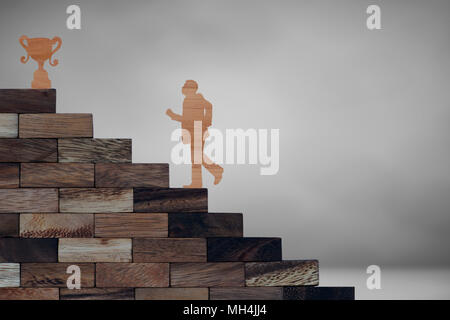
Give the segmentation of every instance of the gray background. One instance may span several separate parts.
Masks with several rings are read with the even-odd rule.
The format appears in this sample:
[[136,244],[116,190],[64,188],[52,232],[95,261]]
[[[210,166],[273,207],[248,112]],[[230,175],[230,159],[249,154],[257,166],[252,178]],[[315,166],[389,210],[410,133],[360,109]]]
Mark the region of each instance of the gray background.
[[[211,212],[244,212],[245,235],[250,236],[282,236],[285,259],[320,258],[324,284],[358,285],[360,297],[364,297],[365,268],[372,263],[390,270],[394,268],[432,270],[448,268],[450,261],[448,252],[450,217],[449,83],[450,65],[450,1],[334,1],[217,0],[199,1],[2,1],[0,5],[0,88],[28,88],[37,63],[20,64],[19,57],[25,53],[18,41],[19,35],[52,37],[57,35],[63,38],[62,49],[54,55],[61,61],[57,67],[46,66],[58,94],[57,112],[85,112],[94,114],[95,136],[133,138],[133,162],[170,162],[170,134],[177,126],[164,113],[168,107],[180,113],[182,100],[180,89],[185,79],[197,79],[202,94],[213,103],[213,127],[223,130],[230,128],[280,128],[280,172],[274,176],[259,176],[259,166],[226,166],[223,182],[218,186],[212,186],[212,177],[205,174]],[[380,4],[382,11],[382,31],[370,31],[365,27],[368,4]],[[69,4],[80,4],[82,12],[82,30],[66,30],[66,9]],[[189,166],[171,166],[171,186],[180,186],[190,180]],[[443,286],[435,297],[449,297],[450,285],[444,276],[434,281]],[[383,297],[406,297],[410,290],[396,287],[398,295],[385,293]],[[342,283],[343,276],[330,270],[350,272],[346,283]],[[424,271],[424,275],[437,273]]]

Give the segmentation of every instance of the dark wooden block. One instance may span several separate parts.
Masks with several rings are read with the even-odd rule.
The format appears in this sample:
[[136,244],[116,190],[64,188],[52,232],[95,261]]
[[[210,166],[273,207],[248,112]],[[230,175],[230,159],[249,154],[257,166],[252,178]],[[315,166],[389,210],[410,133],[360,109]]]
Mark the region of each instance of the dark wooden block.
[[124,164],[120,163],[114,164],[100,163],[95,165],[95,179],[96,187],[117,187],[128,188],[151,187],[169,188],[169,165],[164,163],[158,164],[140,164],[128,163]]
[[59,300],[59,288],[0,288],[0,300]]
[[19,228],[19,215],[17,214],[7,214],[1,213],[0,216],[0,237],[16,237],[18,236]]
[[[21,287],[54,287],[67,288],[67,279],[72,275],[67,273],[67,268],[73,264],[67,263],[23,263],[21,266]],[[80,263],[76,264],[80,269],[81,273],[81,288],[90,287],[94,287],[95,269],[94,264],[83,264]]]
[[58,189],[32,189],[22,188],[20,189],[0,189],[0,213],[22,213],[47,212],[49,213],[54,212],[58,212]]
[[94,187],[94,164],[84,163],[23,163],[21,166],[21,187],[60,187],[64,188],[77,187]]
[[232,238],[209,238],[207,243],[208,247],[208,261],[214,261],[218,262],[223,261],[243,261],[247,262],[254,261],[278,261],[282,259],[282,255],[281,238],[250,238],[234,237]]
[[209,292],[208,288],[136,288],[135,297],[136,295],[136,300],[208,300]]
[[0,89],[0,113],[56,113],[56,89]]
[[134,288],[89,288],[83,289],[83,288],[79,290],[60,289],[60,300],[134,300]]
[[0,163],[0,188],[18,188],[19,186],[19,164],[13,163]]
[[92,114],[23,114],[19,116],[19,137],[22,138],[93,138],[93,123]]
[[94,214],[20,214],[20,237],[25,238],[88,238],[94,236]]
[[169,287],[169,263],[96,263],[96,287]]
[[283,299],[286,300],[355,300],[355,287],[283,287]]
[[279,287],[240,287],[232,288],[234,287],[223,288],[218,287],[210,289],[210,299],[213,300],[283,300],[283,288]]
[[171,282],[171,287],[236,287],[245,285],[244,264],[237,262],[222,262],[218,263],[175,263],[171,264],[170,276]]
[[0,162],[57,162],[57,139],[0,139]]
[[133,189],[107,188],[69,188],[67,189],[60,189],[60,212],[65,213],[120,213],[133,212]]
[[57,262],[58,254],[58,239],[29,239],[7,238],[2,238],[0,241],[0,262]]
[[130,237],[134,238],[143,237],[168,237],[168,218],[166,214],[124,213],[115,213],[111,214],[95,214],[95,237],[121,237],[125,238]]
[[169,237],[180,238],[195,238],[218,237],[242,237],[243,233],[243,221],[242,214],[238,213],[169,213]]
[[319,284],[319,268],[317,260],[294,260],[290,261],[268,262],[253,262],[245,264],[246,286],[301,286],[315,286]]
[[206,239],[199,239],[195,238],[191,239],[163,238],[156,238],[152,239],[133,239],[133,261],[136,262],[206,262]]
[[58,148],[59,162],[100,163],[127,163],[132,161],[132,143],[131,139],[90,139],[81,138],[77,139],[58,139]]
[[208,208],[208,204],[207,189],[172,188],[159,189],[145,188],[134,189],[134,211],[137,212],[207,212]]

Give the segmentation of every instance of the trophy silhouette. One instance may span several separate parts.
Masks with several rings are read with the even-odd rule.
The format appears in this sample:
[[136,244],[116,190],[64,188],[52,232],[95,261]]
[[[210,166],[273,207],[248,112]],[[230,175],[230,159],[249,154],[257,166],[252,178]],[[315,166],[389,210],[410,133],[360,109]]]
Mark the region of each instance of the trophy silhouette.
[[[34,71],[34,76],[31,87],[34,89],[40,89],[51,88],[51,82],[48,77],[48,73],[44,68],[45,61],[49,59],[49,63],[52,67],[58,65],[58,61],[56,58],[52,63],[51,59],[53,54],[61,47],[62,41],[60,37],[54,37],[53,39],[43,38],[29,38],[24,35],[20,37],[19,42],[23,46],[27,53],[27,57],[22,56],[20,60],[23,63],[27,63],[30,57],[35,60],[38,64],[38,70]],[[53,49],[54,44],[58,43],[57,44],[56,48]],[[25,46],[25,41],[27,42]]]

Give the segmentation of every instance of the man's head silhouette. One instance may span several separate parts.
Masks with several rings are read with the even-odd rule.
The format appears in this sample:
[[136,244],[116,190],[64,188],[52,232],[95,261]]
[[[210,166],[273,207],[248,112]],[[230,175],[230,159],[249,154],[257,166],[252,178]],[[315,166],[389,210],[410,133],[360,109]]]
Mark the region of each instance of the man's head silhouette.
[[196,81],[192,80],[187,80],[184,85],[182,89],[182,92],[184,96],[195,94],[198,88],[198,85]]

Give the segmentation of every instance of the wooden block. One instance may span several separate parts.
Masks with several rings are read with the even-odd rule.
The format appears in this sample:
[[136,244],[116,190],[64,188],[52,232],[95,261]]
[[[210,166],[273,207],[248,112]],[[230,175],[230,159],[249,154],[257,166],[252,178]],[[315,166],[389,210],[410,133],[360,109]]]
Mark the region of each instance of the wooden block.
[[20,264],[16,263],[0,263],[0,287],[19,287],[20,285]]
[[60,299],[63,300],[134,300],[134,289],[130,288],[91,288],[83,289],[83,288],[79,290],[60,289]]
[[218,262],[223,261],[277,261],[281,260],[282,253],[281,242],[281,238],[248,238],[237,237],[233,238],[209,238],[207,243],[208,247],[208,261],[214,261]]
[[164,189],[138,188],[134,190],[134,208],[135,212],[208,212],[208,204],[207,189],[172,188]]
[[18,114],[14,114],[10,113],[11,114],[0,114],[0,138],[17,138],[18,136]]
[[0,288],[0,300],[59,300],[59,288]]
[[124,213],[129,212],[133,212],[133,189],[103,188],[76,188],[70,189],[60,189],[60,212],[89,213],[109,213],[120,212]]
[[311,286],[318,285],[319,281],[318,269],[319,269],[317,260],[295,260],[291,261],[269,262],[259,262],[247,263],[245,264],[246,286],[304,286],[309,285]]
[[[54,287],[67,288],[67,280],[73,273],[67,273],[68,267],[72,265],[69,263],[24,263],[21,267],[21,287]],[[81,274],[81,288],[94,287],[95,269],[94,264],[75,264],[80,268]]]
[[19,186],[19,164],[11,163],[0,163],[0,188],[18,188]]
[[23,114],[19,116],[19,137],[22,138],[93,138],[93,123],[92,114]]
[[2,214],[4,213],[0,214],[0,237],[17,237],[19,233],[19,215],[17,214]]
[[166,238],[157,238],[153,239],[133,239],[133,261],[136,262],[206,262],[206,239],[188,239]]
[[208,300],[209,297],[208,288],[136,288],[136,300]]
[[0,139],[0,162],[57,162],[57,139]]
[[283,287],[283,299],[286,300],[355,300],[355,287]]
[[244,263],[234,262],[223,262],[219,263],[175,263],[171,264],[170,276],[171,282],[171,287],[231,287],[244,286],[245,282],[244,267]]
[[169,237],[181,238],[185,237],[190,238],[197,237],[201,238],[206,237],[241,237],[243,234],[243,221],[242,214],[238,213],[171,213],[169,216]]
[[0,262],[14,263],[25,262],[57,262],[58,239],[30,239],[8,238],[0,238]]
[[77,187],[94,187],[94,165],[86,163],[82,164],[68,163],[23,163],[21,166],[21,187],[60,187],[64,188]]
[[142,237],[168,237],[168,219],[167,214],[162,214],[128,213],[117,213],[113,214],[95,214],[95,237],[129,237],[133,238]]
[[210,299],[213,300],[283,300],[283,288],[279,287],[235,287],[222,288],[216,287],[218,288],[210,288]]
[[127,163],[123,164],[119,163],[115,164],[110,164],[105,163],[101,164],[96,164],[95,169],[95,179],[96,187],[120,187],[124,188],[143,187],[154,187],[169,188],[169,165],[164,163],[158,164],[137,164]]
[[41,212],[58,212],[58,189],[0,189],[0,213],[18,213],[22,212],[26,213]]
[[59,162],[102,163],[127,163],[132,161],[132,156],[131,152],[132,148],[132,143],[131,139],[81,139],[59,139],[58,146]]
[[0,113],[56,113],[56,89],[0,89]]
[[96,266],[96,287],[169,287],[169,263],[98,263]]
[[88,238],[94,236],[94,218],[93,214],[20,214],[20,237],[25,238]]
[[59,262],[131,262],[132,240],[130,239],[108,239],[86,238],[64,238],[59,240]]

